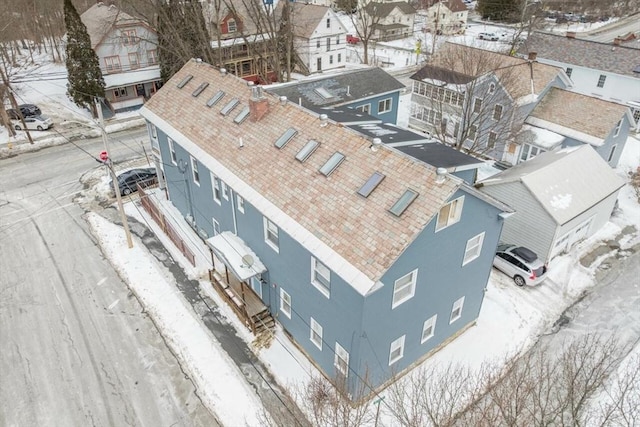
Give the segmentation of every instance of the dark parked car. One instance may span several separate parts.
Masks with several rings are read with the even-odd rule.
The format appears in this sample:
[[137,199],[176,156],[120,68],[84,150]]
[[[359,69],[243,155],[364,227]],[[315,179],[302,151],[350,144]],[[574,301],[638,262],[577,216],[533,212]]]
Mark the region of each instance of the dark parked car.
[[[29,117],[33,117],[42,115],[40,108],[33,104],[22,104],[18,106],[18,107],[24,118]],[[19,120],[19,115],[15,109],[8,109],[7,112],[10,119],[15,120]]]
[[157,173],[155,168],[136,168],[124,172],[117,176],[119,186],[121,195],[128,195],[138,190],[137,184],[144,188],[157,183]]
[[523,285],[533,286],[537,285],[546,279],[547,267],[541,260],[539,260],[536,253],[527,248],[510,244],[499,244],[493,263],[494,267],[511,277],[518,286],[525,286]]

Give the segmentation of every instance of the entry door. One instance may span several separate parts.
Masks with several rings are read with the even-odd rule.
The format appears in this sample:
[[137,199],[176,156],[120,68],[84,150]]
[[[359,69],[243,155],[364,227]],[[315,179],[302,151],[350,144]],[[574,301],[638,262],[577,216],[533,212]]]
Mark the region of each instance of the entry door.
[[255,293],[262,299],[262,288],[260,280],[259,281],[256,277],[252,277],[251,280],[251,286]]

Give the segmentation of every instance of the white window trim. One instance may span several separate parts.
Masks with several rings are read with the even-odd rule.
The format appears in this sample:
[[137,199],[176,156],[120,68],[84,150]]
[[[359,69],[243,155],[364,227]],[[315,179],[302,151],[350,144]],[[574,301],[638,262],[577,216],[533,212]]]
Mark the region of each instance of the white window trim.
[[[221,191],[220,186],[220,180],[217,176],[212,173],[211,174],[212,187],[213,197],[214,201],[218,204],[221,205],[221,199],[220,195]],[[218,190],[218,192],[215,191]]]
[[172,164],[177,165],[177,158],[175,149],[174,145],[174,141],[171,138],[167,137],[170,154],[170,159],[172,163]]
[[[280,310],[284,315],[290,319],[291,319],[291,310],[292,312],[291,306],[292,308],[291,296],[282,288],[280,288]],[[288,299],[288,304],[285,305],[285,301],[287,301]]]
[[[464,296],[455,301],[452,307],[450,319],[449,324],[451,324],[461,318],[462,314],[462,309],[463,311],[465,297]],[[459,312],[457,316],[454,317],[454,313],[459,307]]]
[[[310,319],[310,341],[320,350],[322,350],[323,331],[323,327],[312,317]],[[314,335],[319,335],[319,341],[315,341]]]
[[225,182],[221,181],[222,193],[223,198],[228,201],[229,199],[229,191],[228,187]]
[[[494,107],[492,114],[492,119],[495,121],[499,121],[501,120],[504,113],[504,106],[501,104],[495,104]],[[501,108],[500,113],[500,115],[497,119],[496,116],[495,118],[496,110],[499,106]]]
[[[335,343],[334,358],[334,366],[337,370],[340,373],[346,377],[348,377],[349,367],[349,353],[337,342]],[[345,366],[343,368],[340,364],[339,361],[343,362]]]
[[[483,232],[469,239],[466,244],[465,251],[462,264],[463,266],[471,262],[479,257],[481,253],[482,249],[485,232]],[[472,245],[472,242],[476,239],[480,239],[477,245]],[[476,249],[477,247],[477,252],[473,253],[472,251]]]
[[214,236],[220,234],[220,225],[218,221],[214,218],[212,218],[213,226],[213,234]]
[[623,119],[620,119],[620,121],[618,121],[615,128],[613,137],[617,137],[620,133],[622,126]]
[[[464,205],[464,196],[455,199],[445,205],[440,209],[436,218],[436,227],[435,231],[437,232],[455,224],[460,221],[462,212]],[[447,221],[445,225],[439,228],[438,227],[441,212],[444,207],[451,204],[459,200],[460,208],[456,210],[455,216],[452,220],[451,216],[451,212],[449,210],[449,215]]]
[[192,179],[194,183],[198,186],[200,186],[200,176],[197,164],[197,160],[192,156],[190,156],[191,167],[192,173]]
[[153,140],[157,140],[157,130],[156,126],[152,123],[149,123],[149,125],[150,135]]
[[[403,335],[392,342],[390,346],[389,357],[389,366],[390,366],[399,360],[404,356],[404,351],[405,335]],[[393,353],[398,349],[400,349],[399,355],[394,358],[392,358]]]
[[[398,278],[394,283],[393,293],[392,300],[392,309],[393,309],[407,301],[412,298],[415,294],[416,285],[417,281],[418,268]],[[399,300],[396,300],[396,296],[398,292],[397,286],[399,282],[408,277],[406,276],[411,276],[411,280],[405,285],[400,289],[405,289],[405,287],[410,286],[410,291],[408,295]]]
[[[480,114],[482,110],[483,98],[478,97],[474,97],[474,99],[472,109],[472,113],[475,114]],[[478,109],[478,111],[476,111],[476,105],[478,102],[479,101],[480,103]]]
[[[385,98],[385,99],[378,101],[378,114],[383,114],[392,111],[393,107],[393,99],[391,98]],[[389,108],[384,110],[381,110],[380,108],[381,102],[383,105],[387,103],[388,100],[389,102]]]
[[617,144],[614,144],[611,148],[608,158],[607,162],[611,162],[612,158],[613,159],[615,152],[617,148]]
[[237,201],[237,210],[242,213],[244,214],[245,213],[244,202],[244,197],[243,199],[240,195],[236,195]]
[[[311,284],[322,293],[325,297],[330,298],[331,274],[331,270],[324,264],[319,261],[315,258],[311,256]],[[318,282],[315,278],[315,273],[318,272],[317,267],[318,263],[325,267],[329,272],[329,276],[328,280],[329,284],[328,290],[322,283]]]
[[[277,253],[279,253],[279,237],[280,231],[278,226],[267,218],[263,216],[263,223],[264,239],[266,244],[273,249]],[[273,224],[276,227],[277,231],[278,242],[277,244],[268,239],[268,227],[269,223]]]
[[[435,328],[437,323],[437,314],[435,314],[424,322],[423,327],[421,338],[421,344],[425,343],[427,341],[434,336],[435,332]],[[425,331],[427,331],[430,327],[431,329],[430,333],[426,336],[425,335]]]

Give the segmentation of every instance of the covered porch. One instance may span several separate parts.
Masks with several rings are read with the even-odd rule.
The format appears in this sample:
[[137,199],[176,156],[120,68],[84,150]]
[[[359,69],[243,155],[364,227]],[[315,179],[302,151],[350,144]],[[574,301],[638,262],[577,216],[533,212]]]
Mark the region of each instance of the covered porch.
[[213,269],[209,271],[210,280],[214,288],[218,292],[255,336],[272,328],[275,323],[269,312],[269,308],[264,303],[256,291],[261,292],[262,282],[262,275],[268,271],[253,251],[236,235],[227,231],[205,240],[212,253]]

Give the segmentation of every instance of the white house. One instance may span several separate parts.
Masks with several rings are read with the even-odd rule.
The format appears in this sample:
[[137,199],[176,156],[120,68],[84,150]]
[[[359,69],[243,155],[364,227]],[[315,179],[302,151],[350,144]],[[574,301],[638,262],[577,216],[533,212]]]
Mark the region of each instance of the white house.
[[82,14],[81,19],[86,27],[91,40],[91,44],[99,59],[101,68],[106,84],[106,99],[114,112],[138,108],[161,86],[160,69],[158,64],[157,35],[155,31],[141,20],[121,11],[114,5],[107,5],[103,3],[97,3]]
[[[346,63],[346,31],[335,12],[330,7],[318,5],[295,2],[288,4],[290,8],[291,20],[293,24],[294,46],[298,59],[298,68],[305,74],[322,72],[322,71],[344,67]],[[282,17],[284,2],[279,2],[276,16]]]
[[468,15],[468,10],[465,4],[460,0],[430,0],[426,3],[429,5],[426,10],[426,26],[431,32],[435,32],[447,35],[463,33],[466,28]]
[[537,253],[540,259],[548,261],[558,254],[569,251],[574,244],[592,235],[607,223],[614,208],[618,193],[624,182],[596,152],[590,145],[584,145],[543,153],[528,161],[515,166],[476,184],[484,192],[512,207],[516,212],[505,221],[501,236],[501,241],[527,247]]
[[416,10],[407,2],[385,2],[369,1],[364,8],[365,13],[372,17],[370,21],[373,23],[374,31],[372,35],[372,39],[377,40],[393,40],[408,37],[413,32],[415,16]]
[[525,43],[519,48],[518,53],[526,57],[531,52],[537,53],[537,61],[563,68],[574,84],[571,90],[587,95],[618,103],[631,108],[634,119],[632,125],[637,130],[640,123],[640,49],[625,45],[621,39],[617,38],[613,44],[597,42],[575,38],[575,33],[569,31],[565,36],[536,32],[529,35]]

